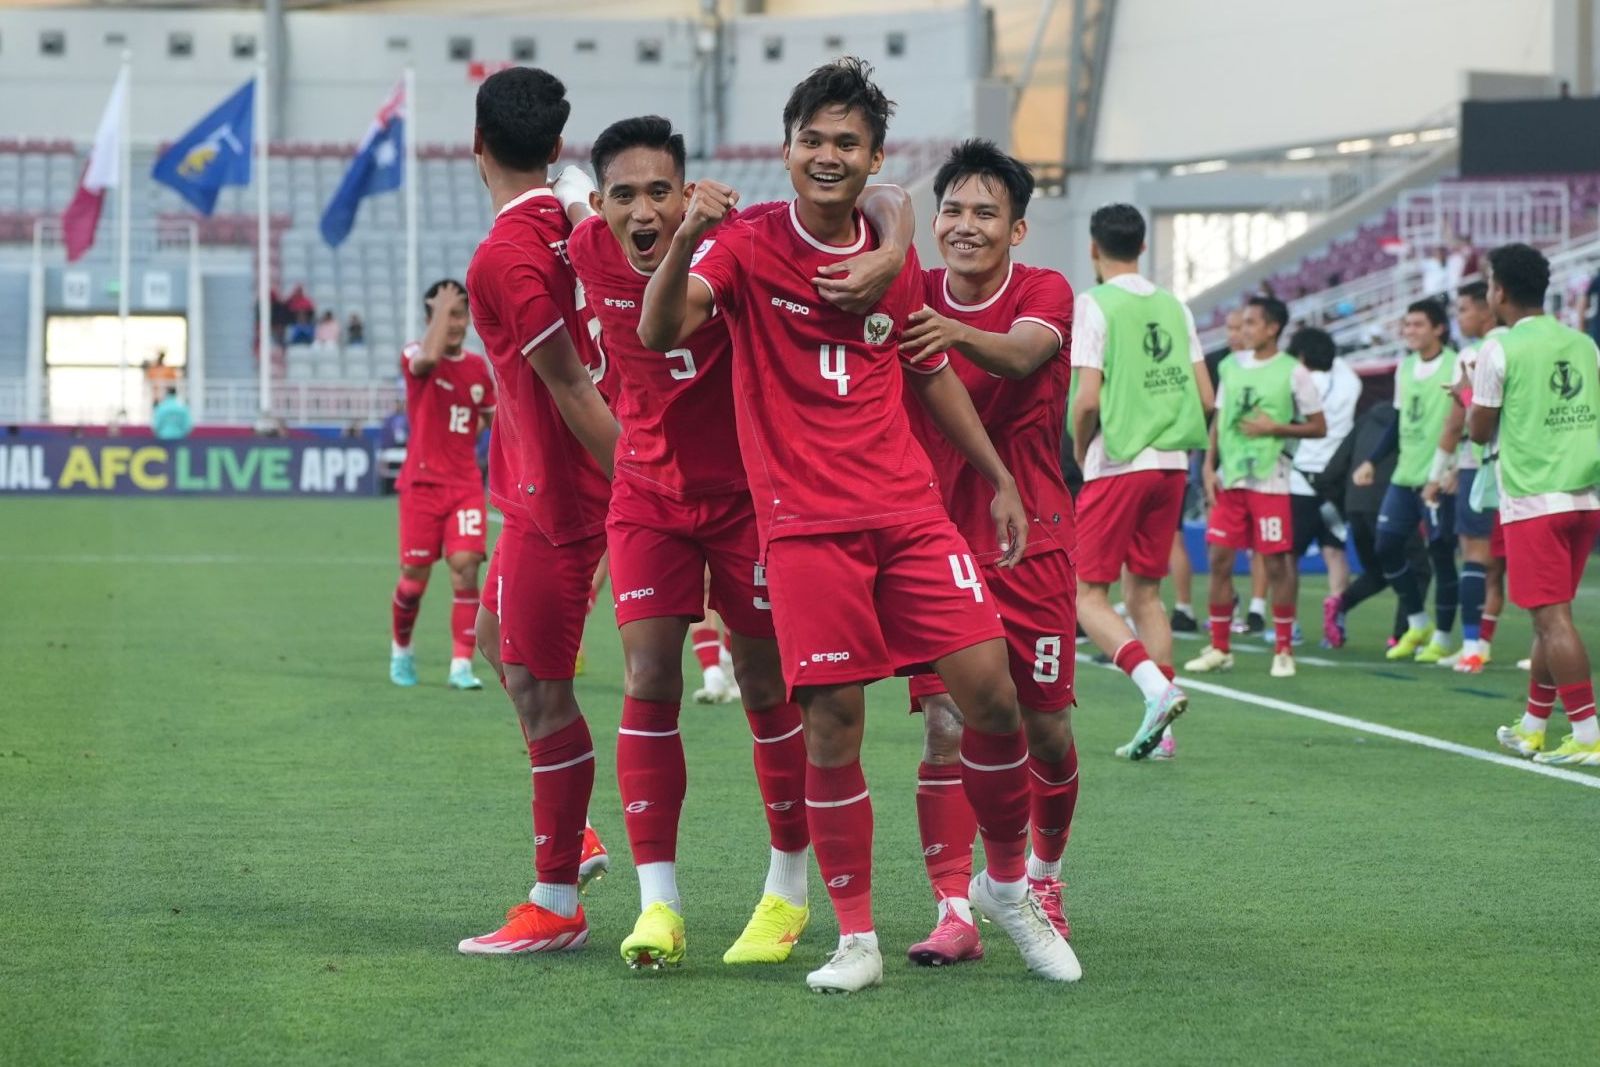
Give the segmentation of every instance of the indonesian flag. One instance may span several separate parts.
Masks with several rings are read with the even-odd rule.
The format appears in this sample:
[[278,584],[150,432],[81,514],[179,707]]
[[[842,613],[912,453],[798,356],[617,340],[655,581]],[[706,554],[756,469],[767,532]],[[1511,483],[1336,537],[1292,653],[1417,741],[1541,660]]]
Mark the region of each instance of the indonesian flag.
[[123,144],[128,132],[124,128],[125,101],[128,87],[128,73],[125,67],[119,75],[99,124],[92,147],[75,195],[62,214],[61,221],[68,262],[76,261],[92,247],[107,190],[116,187],[124,177],[120,174]]

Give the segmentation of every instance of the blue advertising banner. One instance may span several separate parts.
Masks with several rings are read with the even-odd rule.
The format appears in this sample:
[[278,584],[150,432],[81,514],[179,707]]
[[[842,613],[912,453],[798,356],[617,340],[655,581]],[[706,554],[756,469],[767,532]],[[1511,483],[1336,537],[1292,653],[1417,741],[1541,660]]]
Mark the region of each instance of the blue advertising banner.
[[371,449],[367,444],[252,438],[192,438],[178,441],[114,438],[72,440],[68,438],[0,444],[0,494],[319,496],[372,496],[378,491]]

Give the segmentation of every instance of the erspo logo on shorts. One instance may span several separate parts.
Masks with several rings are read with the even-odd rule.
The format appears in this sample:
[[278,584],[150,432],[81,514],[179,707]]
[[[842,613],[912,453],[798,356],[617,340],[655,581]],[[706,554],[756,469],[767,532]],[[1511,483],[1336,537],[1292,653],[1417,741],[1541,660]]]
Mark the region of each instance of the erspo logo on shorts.
[[839,651],[837,652],[822,652],[810,654],[810,662],[814,664],[827,663],[839,663],[848,661],[851,657],[850,651]]
[[627,602],[637,600],[641,600],[649,597],[655,595],[656,591],[653,587],[648,587],[640,589],[629,590],[618,595],[617,600],[620,602]]

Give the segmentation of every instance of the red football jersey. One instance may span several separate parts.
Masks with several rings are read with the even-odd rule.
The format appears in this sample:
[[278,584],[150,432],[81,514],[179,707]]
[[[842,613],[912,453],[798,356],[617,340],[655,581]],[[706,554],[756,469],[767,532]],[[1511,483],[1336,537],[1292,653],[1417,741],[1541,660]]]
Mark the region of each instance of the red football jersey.
[[[1070,378],[1070,350],[1073,291],[1059,272],[1012,263],[1006,282],[991,298],[976,306],[961,305],[950,298],[944,268],[924,272],[926,305],[942,315],[989,333],[1008,333],[1015,322],[1026,320],[1047,327],[1061,342],[1057,353],[1026,379],[1014,380],[985,372],[955,350],[948,354],[999,454],[1013,476],[1030,521],[1027,555],[1074,546],[1074,510],[1062,476],[1060,453]],[[933,462],[946,507],[980,563],[994,562],[1000,555],[990,508],[994,493],[988,483],[945,438],[915,398],[907,398],[913,427]]]
[[572,226],[549,188],[538,188],[519,196],[500,211],[489,233],[474,254],[466,279],[475,326],[487,349],[499,390],[499,405],[490,453],[490,497],[498,508],[531,521],[556,546],[602,533],[610,487],[598,465],[566,426],[554,400],[525,357],[563,328],[592,372],[600,364],[579,309],[578,285],[567,261],[566,242]]
[[848,259],[876,245],[876,236],[858,214],[856,240],[848,247],[827,246],[804,231],[792,203],[787,208],[727,224],[696,251],[691,276],[707,286],[733,337],[735,399],[740,445],[764,545],[771,538],[888,527],[941,510],[927,455],[912,435],[902,402],[903,378],[899,341],[907,317],[923,304],[921,270],[914,250],[908,251],[906,268],[870,315],[849,314],[822,300],[811,283],[820,265]]
[[416,483],[458,486],[481,486],[481,475],[475,458],[481,414],[495,410],[495,391],[492,372],[484,356],[467,350],[454,357],[441,357],[428,374],[418,375],[411,368],[411,356],[421,348],[415,343],[405,346],[400,361],[406,388],[406,408],[409,430],[405,459],[396,485],[402,490]]
[[638,341],[637,330],[649,275],[635,268],[603,219],[593,216],[575,227],[568,245],[573,267],[583,284],[588,308],[601,324],[598,346],[604,351],[606,374],[621,429],[616,457],[617,474],[636,479],[651,489],[678,499],[744,490],[747,484],[735,427],[732,380],[732,341],[725,323],[719,316],[701,327],[680,347],[665,354],[649,350]]

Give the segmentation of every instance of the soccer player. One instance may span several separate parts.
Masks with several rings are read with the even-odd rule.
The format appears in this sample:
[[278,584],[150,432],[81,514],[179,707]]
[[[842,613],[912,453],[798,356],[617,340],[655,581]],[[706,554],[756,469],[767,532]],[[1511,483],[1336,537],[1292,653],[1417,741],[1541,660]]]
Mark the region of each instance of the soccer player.
[[[1090,219],[1090,252],[1099,284],[1081,296],[1072,334],[1072,363],[1078,374],[1072,418],[1073,436],[1086,482],[1079,496],[1078,581],[1079,614],[1086,632],[1141,691],[1145,711],[1133,737],[1116,754],[1140,761],[1162,744],[1171,721],[1187,709],[1188,696],[1173,683],[1172,634],[1159,589],[1169,569],[1173,528],[1180,527],[1186,489],[1189,450],[1206,446],[1206,421],[1215,400],[1192,314],[1182,302],[1141,275],[1137,264],[1146,247],[1146,220],[1131,204],[1113,204],[1099,208]],[[1133,628],[1113,608],[1108,590],[1125,573],[1125,597]]]
[[1200,673],[1229,670],[1234,664],[1229,644],[1236,551],[1248,549],[1263,555],[1273,593],[1274,653],[1270,675],[1289,678],[1296,673],[1291,644],[1299,581],[1290,555],[1294,544],[1290,498],[1290,449],[1297,440],[1324,436],[1326,429],[1320,395],[1310,373],[1300,361],[1278,349],[1279,336],[1288,319],[1287,307],[1276,298],[1259,296],[1249,299],[1240,331],[1247,351],[1232,354],[1221,363],[1216,408],[1203,474],[1210,513],[1208,525],[1211,642],[1184,670]]
[[[735,430],[731,336],[723,319],[711,320],[666,354],[642,346],[637,333],[646,283],[670,247],[687,207],[684,141],[666,118],[648,116],[616,122],[596,137],[591,160],[600,188],[590,193],[589,206],[600,214],[577,225],[568,244],[571,260],[601,325],[621,428],[607,532],[625,663],[625,694],[617,751],[619,786],[640,883],[641,916],[620,951],[634,967],[680,963],[685,952],[683,906],[676,878],[676,842],[687,777],[678,723],[683,692],[682,649],[690,623],[701,615],[709,569],[711,601],[730,629],[733,664],[752,734],[756,771],[769,825],[771,853],[765,892],[744,932],[723,957],[727,963],[777,963],[787,959],[808,920],[806,877],[808,837],[804,805],[805,752],[799,707],[787,698],[759,554],[756,519]],[[883,229],[911,234],[911,216],[902,190],[879,186],[863,194],[863,210]],[[876,270],[883,291],[898,277],[905,252],[888,245],[869,254],[857,269]]]
[[1295,452],[1291,483],[1291,501],[1294,542],[1292,557],[1296,567],[1315,541],[1326,567],[1331,595],[1341,594],[1348,584],[1347,526],[1331,503],[1326,502],[1312,485],[1353,428],[1362,388],[1360,376],[1339,357],[1332,336],[1315,326],[1297,329],[1286,349],[1309,369],[1321,396],[1328,428],[1325,437],[1302,442]]
[[1474,488],[1486,449],[1465,440],[1465,424],[1478,352],[1485,338],[1501,331],[1488,304],[1486,282],[1474,282],[1460,288],[1457,299],[1457,323],[1465,339],[1458,356],[1452,391],[1454,402],[1447,414],[1429,480],[1421,492],[1425,506],[1439,507],[1441,493],[1455,492],[1456,518],[1463,559],[1459,584],[1463,645],[1458,652],[1439,661],[1461,673],[1479,674],[1490,660],[1490,642],[1504,602],[1504,561],[1492,552],[1493,531],[1498,518],[1498,506],[1474,507]]
[[469,322],[468,294],[458,281],[445,280],[434,283],[424,295],[426,326],[422,340],[405,346],[400,361],[406,388],[406,410],[411,432],[397,487],[399,494],[401,573],[393,597],[390,679],[396,686],[418,685],[411,638],[433,565],[442,555],[449,569],[453,598],[451,615],[452,657],[447,683],[454,690],[482,689],[472,667],[478,597],[478,573],[486,554],[484,488],[476,460],[477,434],[493,417],[496,396],[492,371],[483,356],[463,349]]
[[[1571,605],[1600,532],[1600,350],[1590,336],[1562,325],[1543,311],[1551,271],[1543,254],[1526,245],[1512,243],[1489,253],[1489,304],[1508,331],[1487,339],[1479,351],[1468,424],[1472,441],[1482,446],[1498,439],[1498,472],[1511,601],[1532,613],[1534,635],[1528,703],[1521,721],[1498,730],[1500,744],[1540,763],[1600,766],[1600,735],[1588,652],[1573,622]],[[1545,750],[1545,723],[1559,698],[1573,732],[1555,749]]]
[[926,453],[911,434],[901,395],[909,383],[992,488],[1001,564],[1012,565],[1025,550],[1028,524],[1014,481],[988,440],[968,395],[945,359],[910,369],[898,345],[923,301],[923,282],[914,251],[888,294],[864,315],[819,302],[813,282],[819,265],[840,262],[879,240],[854,207],[870,175],[881,167],[890,104],[859,59],[848,58],[820,67],[796,87],[784,109],[784,161],[797,195],[784,209],[731,223],[701,246],[701,238],[726,217],[738,194],[720,183],[701,181],[668,253],[647,287],[640,340],[659,351],[673,349],[715,314],[726,317],[733,340],[739,440],[757,514],[785,681],[802,708],[808,759],[805,801],[813,849],[840,925],[841,943],[829,962],[806,977],[814,991],[852,992],[880,983],[883,967],[871,910],[872,808],[860,761],[866,681],[932,664],[967,720],[960,743],[964,788],[977,815],[990,866],[968,888],[972,903],[1013,937],[1030,969],[1056,980],[1077,980],[1082,970],[1027,883],[1028,751],[999,618],[970,550],[945,512]]
[[[933,178],[937,211],[933,228],[946,268],[923,272],[925,307],[912,315],[900,349],[917,363],[948,361],[970,396],[1001,459],[1016,479],[1031,531],[1025,556],[1014,569],[996,566],[1001,556],[982,478],[940,432],[932,416],[916,401],[906,404],[913,431],[933,463],[946,509],[970,547],[1005,629],[1011,678],[1016,688],[1029,743],[1032,847],[1027,869],[1030,888],[1063,938],[1069,936],[1059,873],[1078,793],[1077,755],[1072,739],[1075,613],[1073,506],[1062,475],[1060,457],[1070,369],[1065,341],[1071,336],[1073,293],[1060,273],[1015,263],[1011,252],[1026,236],[1025,212],[1035,183],[1029,168],[984,139],[957,145]],[[938,966],[982,957],[982,947],[968,898],[976,818],[962,791],[962,712],[936,674],[918,674],[909,681],[913,710],[924,714],[924,758],[918,772],[917,811],[925,861],[939,911],[932,935],[907,951],[913,963]]]
[[573,693],[573,675],[592,577],[604,548],[604,525],[618,428],[591,376],[588,329],[578,312],[578,287],[564,256],[570,222],[548,184],[548,166],[558,157],[570,107],[562,82],[541,69],[512,68],[485,79],[477,94],[474,151],[496,215],[492,229],[475,253],[468,274],[477,327],[495,369],[500,405],[491,454],[490,497],[506,518],[493,558],[501,672],[526,740],[532,772],[536,882],[526,903],[512,908],[500,929],[459,943],[462,953],[501,954],[575,949],[587,942],[588,926],[577,895],[595,765],[592,740]]
[[[1442,305],[1432,299],[1412,303],[1402,321],[1402,335],[1411,352],[1396,367],[1393,403],[1399,417],[1368,460],[1357,467],[1351,478],[1357,486],[1372,484],[1376,464],[1398,446],[1399,458],[1379,516],[1377,550],[1385,578],[1394,590],[1408,621],[1407,632],[1385,653],[1388,660],[1411,658],[1420,663],[1436,663],[1449,654],[1448,635],[1454,624],[1460,581],[1456,566],[1455,494],[1439,494],[1436,507],[1425,507],[1421,490],[1429,479],[1435,453],[1452,400],[1449,390],[1454,382],[1457,354],[1447,343],[1449,322]],[[1435,625],[1429,623],[1419,580],[1406,559],[1406,543],[1420,524],[1425,524],[1435,579]]]

